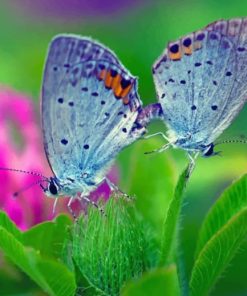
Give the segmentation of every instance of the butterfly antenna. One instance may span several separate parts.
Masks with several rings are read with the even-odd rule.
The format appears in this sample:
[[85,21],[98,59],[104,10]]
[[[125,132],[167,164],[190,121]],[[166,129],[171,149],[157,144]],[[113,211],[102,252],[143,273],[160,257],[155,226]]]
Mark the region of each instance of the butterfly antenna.
[[18,191],[13,193],[13,196],[16,197],[25,191],[38,184],[42,185],[40,184],[43,182],[47,182],[47,179],[42,179],[37,181],[33,183],[32,183]]
[[216,143],[215,146],[221,144],[235,143],[235,144],[239,143],[243,144],[247,144],[247,140],[237,139],[232,139],[228,140],[224,140]]
[[6,168],[0,167],[0,170],[7,171],[11,171],[16,172],[23,173],[35,176],[38,176],[44,178],[46,180],[48,180],[48,178],[44,176],[40,173],[31,171],[27,171],[16,169]]

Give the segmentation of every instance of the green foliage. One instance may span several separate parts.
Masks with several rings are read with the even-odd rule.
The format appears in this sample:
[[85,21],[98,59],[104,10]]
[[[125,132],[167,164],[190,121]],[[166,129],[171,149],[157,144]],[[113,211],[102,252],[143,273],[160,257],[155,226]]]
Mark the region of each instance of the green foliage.
[[[183,267],[185,263],[180,245],[181,215],[184,193],[187,183],[188,169],[185,169],[178,181],[167,210],[164,211],[164,219],[160,244],[154,238],[150,226],[136,210],[133,201],[128,201],[121,197],[115,195],[106,203],[103,213],[94,207],[89,207],[87,215],[82,215],[71,229],[71,220],[66,216],[62,215],[52,222],[44,222],[23,233],[15,226],[3,212],[0,213],[0,247],[7,258],[43,290],[49,295],[83,295],[87,296],[104,295],[112,295],[133,296],[154,294],[158,296],[167,295],[198,295],[202,296],[208,294],[221,274],[235,254],[247,234],[247,175],[244,176],[225,191],[212,208],[206,218],[201,229],[197,245],[196,258],[193,268],[190,283],[188,283],[188,276]],[[26,292],[35,294],[35,288],[31,283]],[[8,291],[12,281],[7,276],[6,283]],[[25,291],[25,287],[21,287],[21,291]]]
[[224,269],[226,268],[230,261],[236,253],[240,246],[246,236],[247,230],[247,175],[246,175],[236,182],[225,191],[212,208],[206,218],[201,229],[197,246],[196,259],[192,272],[190,284],[192,295],[208,295],[208,293],[212,288]]
[[163,227],[162,241],[160,261],[160,266],[164,266],[175,261],[177,251],[176,248],[177,248],[176,244],[178,240],[178,235],[180,218],[181,208],[183,204],[183,198],[184,192],[188,178],[187,177],[189,168],[186,168],[179,178],[173,197],[168,208]]
[[160,296],[164,295],[169,296],[179,295],[179,290],[178,283],[176,280],[176,265],[172,265],[166,268],[160,268],[150,272],[146,273],[139,279],[131,282],[126,285],[122,291],[121,296],[148,296],[153,295]]
[[176,172],[174,168],[174,163],[168,153],[153,154],[147,155],[145,153],[163,145],[165,143],[158,136],[151,139],[145,140],[140,140],[131,147],[130,147],[123,152],[120,158],[121,163],[124,163],[124,167],[121,176],[121,185],[124,189],[127,192],[131,195],[136,196],[136,208],[141,214],[150,226],[159,242],[162,234],[162,222],[163,224],[165,214],[173,194],[176,180]]
[[90,284],[105,295],[118,295],[123,284],[128,280],[132,278],[138,278],[146,268],[145,255],[145,243],[140,226],[131,214],[129,214],[129,209],[130,203],[117,196],[107,203],[104,209],[104,213],[101,213],[97,208],[90,207],[87,216],[81,216],[78,222],[75,226],[75,231],[73,239],[73,256],[76,263],[83,276],[87,279]]
[[188,295],[188,277],[185,271],[184,266],[183,250],[181,250],[180,242],[181,218],[181,213],[183,204],[183,200],[184,194],[188,180],[190,171],[189,165],[183,172],[179,178],[174,194],[167,211],[163,226],[162,243],[161,245],[160,266],[164,266],[173,263],[177,263],[178,278],[182,295]]
[[65,215],[61,215],[56,218],[55,222],[44,222],[35,226],[23,233],[23,240],[24,245],[32,247],[37,250],[43,255],[60,258],[63,251],[65,238],[69,236],[69,230],[72,224],[71,219]]
[[[21,233],[8,218],[5,213],[1,212],[0,215],[0,247],[8,258],[25,273],[49,295],[64,296],[74,295],[76,287],[74,275],[66,266],[57,260],[57,258],[54,258],[41,254],[46,252],[50,255],[54,252],[49,249],[55,247],[51,242],[48,249],[45,242],[47,232],[49,233],[52,228],[51,223],[56,224],[56,222],[48,222],[42,225],[36,226],[38,228],[30,231],[37,237],[43,236],[43,241],[46,248],[42,249],[42,243],[40,243],[38,249],[35,248],[36,244],[33,239],[29,239],[29,233],[25,234]],[[68,224],[64,223],[67,219],[63,217],[58,219],[58,223],[63,225]],[[55,242],[54,238],[53,242]]]

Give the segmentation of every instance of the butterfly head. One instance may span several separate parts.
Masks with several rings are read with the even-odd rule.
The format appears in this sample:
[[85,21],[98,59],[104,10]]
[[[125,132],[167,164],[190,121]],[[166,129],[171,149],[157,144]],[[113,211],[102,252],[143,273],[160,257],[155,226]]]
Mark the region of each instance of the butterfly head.
[[220,153],[219,151],[217,152],[214,151],[214,147],[215,147],[214,143],[212,143],[208,145],[203,147],[202,151],[201,149],[202,153],[202,156],[205,157],[209,157],[217,155],[221,154]]
[[42,185],[42,188],[43,190],[46,195],[47,196],[53,198],[57,198],[57,197],[62,194],[60,194],[61,190],[61,186],[58,181],[57,178],[53,177],[52,176],[49,180],[47,187],[43,187]]

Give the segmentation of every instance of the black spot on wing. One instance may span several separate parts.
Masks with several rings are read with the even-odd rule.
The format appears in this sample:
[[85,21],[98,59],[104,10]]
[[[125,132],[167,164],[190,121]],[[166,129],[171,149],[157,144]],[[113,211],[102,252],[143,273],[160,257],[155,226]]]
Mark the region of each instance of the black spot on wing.
[[210,35],[210,39],[213,40],[217,40],[218,38],[218,37],[215,33],[211,33]]
[[203,33],[201,33],[197,35],[196,39],[197,41],[201,41],[205,38],[205,34]]
[[179,45],[178,44],[174,44],[170,47],[170,51],[175,54],[176,53],[179,51]]
[[123,89],[127,88],[131,83],[131,81],[123,78],[120,83],[122,88]]
[[111,70],[110,74],[111,72],[111,77],[116,77],[118,73],[116,70],[111,69]]
[[68,140],[66,139],[62,139],[61,142],[63,145],[67,145],[68,144]]
[[185,40],[184,38],[183,44],[185,47],[189,47],[190,46],[192,42],[191,38],[186,38]]

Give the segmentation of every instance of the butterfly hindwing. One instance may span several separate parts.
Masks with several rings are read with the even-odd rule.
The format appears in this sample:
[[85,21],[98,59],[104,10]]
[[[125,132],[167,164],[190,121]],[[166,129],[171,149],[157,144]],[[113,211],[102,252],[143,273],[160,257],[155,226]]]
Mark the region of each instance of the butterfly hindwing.
[[187,134],[192,134],[196,143],[201,143],[208,144],[215,140],[230,123],[241,109],[246,100],[247,66],[247,18],[241,19],[234,19],[227,21],[222,20],[211,24],[204,29],[193,33],[180,39],[176,42],[170,43],[162,56],[154,65],[153,70],[153,74],[159,101],[162,107],[164,119],[167,124],[177,137],[186,137]]
[[89,39],[67,35],[57,36],[52,42],[49,51],[44,75],[42,105],[42,116],[45,148],[48,159],[55,175],[62,179],[66,177],[73,178],[84,173],[94,176],[100,174],[109,165],[120,150],[134,141],[143,133],[144,129],[132,131],[137,115],[141,108],[141,102],[137,93],[137,81],[120,63],[114,54],[98,43]]

